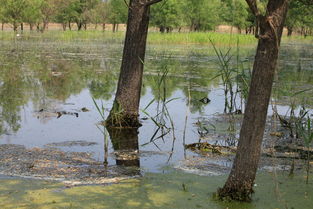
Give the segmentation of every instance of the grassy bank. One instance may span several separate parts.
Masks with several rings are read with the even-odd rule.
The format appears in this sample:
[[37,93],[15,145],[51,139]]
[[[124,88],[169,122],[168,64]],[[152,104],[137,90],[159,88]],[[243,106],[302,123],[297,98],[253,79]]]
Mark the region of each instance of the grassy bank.
[[[232,46],[236,45],[238,40],[240,45],[254,45],[257,43],[257,39],[252,35],[209,32],[176,33],[167,33],[163,34],[158,32],[150,32],[148,38],[148,43],[155,44],[201,44],[210,45],[210,39],[217,45]],[[123,43],[125,33],[123,32],[112,33],[111,31],[104,31],[106,32],[89,30],[87,31],[48,31],[44,33],[31,32],[27,31],[22,34],[15,34],[10,31],[4,31],[0,32],[0,40],[32,40],[47,41],[51,40],[56,41],[82,41],[86,42],[91,41],[99,41]],[[291,36],[293,37],[283,37],[283,42],[289,43],[290,42],[302,42],[313,43],[313,37]]]

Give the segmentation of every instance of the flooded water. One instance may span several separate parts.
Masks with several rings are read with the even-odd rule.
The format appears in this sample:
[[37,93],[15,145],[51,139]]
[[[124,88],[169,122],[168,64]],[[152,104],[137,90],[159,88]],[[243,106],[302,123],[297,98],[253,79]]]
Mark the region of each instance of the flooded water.
[[[167,165],[177,165],[179,161],[197,155],[193,152],[186,150],[184,144],[198,143],[203,135],[208,135],[208,129],[201,127],[201,121],[213,119],[224,112],[224,93],[221,78],[212,79],[219,71],[218,61],[211,46],[187,45],[148,45],[141,102],[141,109],[146,109],[140,113],[143,126],[136,132],[126,134],[126,142],[110,133],[112,139],[107,139],[99,129],[99,123],[102,119],[92,99],[94,98],[99,106],[103,105],[107,113],[111,107],[114,96],[119,70],[123,45],[118,41],[109,41],[69,42],[25,40],[21,39],[14,42],[1,41],[0,54],[0,144],[19,144],[27,147],[54,148],[65,151],[91,153],[94,160],[105,163],[107,157],[108,165],[131,165],[139,167],[144,171],[157,172],[163,172],[162,168]],[[313,106],[312,91],[308,90],[294,96],[290,93],[313,88],[313,46],[308,44],[283,43],[279,64],[279,70],[273,93],[273,100],[278,106],[278,113],[285,115],[289,109],[290,101],[294,101],[296,109],[304,102],[309,110]],[[255,51],[255,46],[248,47],[240,48],[239,62],[246,69],[251,68]],[[162,130],[149,118],[156,116],[160,123],[167,127]],[[236,56],[235,55],[230,65],[236,66]],[[160,78],[167,72],[164,82],[160,82]],[[123,157],[123,150],[127,150],[126,157]],[[165,103],[167,110],[162,111]],[[231,50],[235,54],[237,48]],[[240,98],[236,104],[240,106]],[[269,113],[273,113],[271,107]],[[210,102],[204,100],[208,98]]]

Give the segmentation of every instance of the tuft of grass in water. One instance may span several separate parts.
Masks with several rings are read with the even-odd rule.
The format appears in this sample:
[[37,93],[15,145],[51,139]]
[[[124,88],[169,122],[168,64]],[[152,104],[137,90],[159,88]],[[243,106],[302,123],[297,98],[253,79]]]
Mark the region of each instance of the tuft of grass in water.
[[[243,106],[242,101],[247,99],[248,94],[249,90],[250,76],[250,70],[247,71],[244,67],[243,62],[240,61],[239,52],[239,39],[237,39],[236,63],[237,64],[233,67],[232,61],[233,57],[231,53],[232,48],[230,46],[225,53],[216,47],[216,45],[213,40],[210,39],[210,42],[218,59],[218,64],[220,71],[211,79],[214,79],[218,77],[221,78],[224,92],[224,113],[232,113],[234,109],[236,113],[243,113]],[[238,93],[241,101],[240,107],[237,107],[236,102]]]
[[[166,80],[168,73],[168,69],[166,66],[163,68],[161,74],[159,71],[156,82],[158,90],[157,91],[157,97],[156,99],[152,99],[145,108],[141,110],[146,116],[152,120],[156,127],[155,131],[150,139],[150,141],[142,145],[143,146],[152,143],[156,145],[155,142],[158,139],[163,139],[164,141],[164,137],[171,132],[172,132],[172,141],[173,139],[172,148],[172,152],[174,149],[174,144],[176,139],[174,122],[168,109],[167,104],[179,98],[175,98],[167,99],[167,93]],[[155,104],[156,102],[156,115],[152,116],[148,113],[147,109],[153,104]],[[169,122],[170,126],[166,124]],[[172,153],[169,158],[170,159],[172,155]]]
[[110,134],[108,134],[104,125],[105,125],[105,120],[106,118],[105,113],[106,111],[102,101],[101,102],[101,106],[99,106],[94,98],[92,97],[93,102],[98,112],[102,119],[101,125],[103,126],[101,128],[97,123],[96,126],[100,131],[103,134],[104,138],[104,163],[103,161],[104,166],[107,166],[108,164],[108,144],[109,146],[108,135]]
[[304,143],[307,148],[307,170],[306,183],[307,185],[309,180],[310,166],[310,147],[312,143],[313,139],[313,131],[312,120],[308,115],[306,119],[302,124],[302,121],[299,125],[298,123],[297,130],[301,138],[303,139]]

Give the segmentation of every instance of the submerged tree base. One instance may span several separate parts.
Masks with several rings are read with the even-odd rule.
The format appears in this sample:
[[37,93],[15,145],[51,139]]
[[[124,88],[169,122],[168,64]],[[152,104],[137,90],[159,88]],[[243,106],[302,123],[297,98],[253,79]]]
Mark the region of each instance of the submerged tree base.
[[110,114],[106,120],[105,122],[105,126],[109,128],[138,128],[142,126],[142,125],[139,120],[137,114],[133,115],[127,114],[119,114],[118,116]]
[[229,187],[219,188],[217,192],[217,195],[218,199],[226,201],[230,201],[235,200],[233,201],[250,202],[252,199],[252,194],[254,193],[253,189],[249,186],[247,187],[243,187],[239,188],[233,187]]

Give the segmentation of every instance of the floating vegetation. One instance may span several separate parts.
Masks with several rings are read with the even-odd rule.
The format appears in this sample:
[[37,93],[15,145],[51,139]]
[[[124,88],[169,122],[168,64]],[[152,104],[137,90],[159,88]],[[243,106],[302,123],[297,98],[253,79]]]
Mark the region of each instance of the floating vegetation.
[[194,151],[202,153],[209,152],[213,153],[214,154],[227,154],[234,153],[236,152],[236,148],[224,146],[217,145],[213,145],[206,142],[201,142],[203,143],[197,143],[189,144],[185,145],[185,148]]

